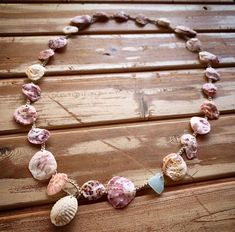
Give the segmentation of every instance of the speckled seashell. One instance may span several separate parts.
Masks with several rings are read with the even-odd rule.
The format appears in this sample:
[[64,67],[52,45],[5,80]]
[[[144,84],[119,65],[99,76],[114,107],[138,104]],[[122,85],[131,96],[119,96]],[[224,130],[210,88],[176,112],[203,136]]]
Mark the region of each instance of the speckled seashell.
[[49,43],[48,44],[50,48],[56,50],[54,49],[59,49],[65,47],[67,44],[67,39],[63,37],[58,37],[60,38],[57,38],[49,40]]
[[81,16],[77,16],[71,19],[71,23],[74,24],[80,28],[83,28],[89,26],[91,24],[92,20],[91,16],[87,15],[83,15]]
[[145,26],[149,21],[149,20],[145,15],[139,14],[135,19],[136,23],[141,26]]
[[49,138],[50,136],[50,132],[48,130],[44,129],[37,128],[33,128],[29,131],[28,136],[28,141],[33,144],[42,144],[46,142]]
[[217,70],[211,67],[207,67],[209,68],[206,68],[205,75],[208,79],[209,80],[213,81],[215,82],[220,80],[220,74],[216,71]]
[[196,52],[200,51],[201,49],[201,43],[199,39],[195,38],[192,38],[186,41],[186,47],[189,51]]
[[54,205],[51,210],[50,215],[51,222],[56,226],[63,226],[67,224],[75,217],[78,207],[78,203],[77,199],[73,196],[67,196],[58,200]]
[[33,106],[29,105],[22,105],[16,109],[14,113],[14,117],[16,121],[17,122],[24,125],[29,125],[36,121],[38,116],[38,115],[35,108]]
[[169,20],[165,18],[160,18],[158,19],[157,20],[157,25],[163,27],[169,27],[170,25],[170,20]]
[[96,12],[93,16],[93,18],[97,21],[104,22],[109,20],[109,15],[107,13],[103,12]]
[[47,187],[47,194],[50,195],[54,195],[60,192],[66,184],[68,180],[68,178],[67,174],[63,173],[58,173],[54,175],[51,178]]
[[41,94],[41,90],[39,86],[34,84],[35,83],[26,83],[28,84],[24,84],[22,87],[22,91],[25,96],[29,99],[34,102],[35,101],[36,101],[40,98]]
[[78,27],[74,26],[65,26],[63,29],[63,33],[67,35],[68,33],[68,35],[71,34],[77,33],[79,31]]
[[36,64],[29,66],[26,70],[26,74],[30,80],[35,81],[39,80],[42,76],[43,78],[44,72],[45,74],[45,69],[42,65],[38,64]]
[[197,116],[190,118],[190,124],[193,131],[199,134],[206,134],[210,132],[211,128],[210,124],[207,119],[200,117],[195,117]]
[[105,192],[105,188],[103,184],[102,185],[99,181],[93,180],[91,180],[83,184],[82,188],[81,186],[81,191],[84,197],[89,200],[96,200],[103,196]]
[[182,135],[180,140],[182,145],[184,146],[184,151],[185,149],[186,156],[188,159],[192,159],[196,157],[197,151],[197,145],[198,147],[197,143],[196,138],[190,134],[185,134],[183,135]]
[[177,26],[174,31],[175,31],[176,34],[190,37],[195,37],[197,34],[197,32],[192,29],[188,27],[182,26]]
[[205,101],[201,106],[201,110],[208,118],[213,119],[218,119],[219,117],[219,112],[216,106],[213,102],[209,101]]
[[124,177],[115,176],[108,182],[107,187],[108,196],[108,200],[113,207],[116,208],[123,208],[127,206],[134,198],[136,193],[136,189],[133,183],[128,179]]
[[54,56],[55,52],[54,54],[54,50],[51,49],[47,49],[42,51],[39,53],[39,55],[38,59],[43,61],[48,60],[50,57]]
[[171,153],[163,158],[163,170],[164,174],[173,180],[176,181],[183,179],[187,172],[187,166],[183,158],[179,155],[175,153]]
[[217,89],[217,88],[214,84],[210,83],[205,83],[204,85],[203,83],[202,89],[204,94],[208,96],[208,97],[212,97],[216,95]]
[[128,21],[129,17],[129,15],[125,12],[121,11],[116,13],[115,13],[113,17],[117,22],[123,22]]
[[206,63],[206,64],[210,63],[215,65],[219,64],[219,60],[217,56],[209,52],[205,51],[201,51],[200,53],[199,51],[199,59],[202,63]]
[[57,165],[55,158],[52,153],[46,150],[42,150],[35,153],[34,155],[31,159],[29,163],[29,169],[34,178],[38,180],[44,180],[49,179],[52,175],[56,173]]

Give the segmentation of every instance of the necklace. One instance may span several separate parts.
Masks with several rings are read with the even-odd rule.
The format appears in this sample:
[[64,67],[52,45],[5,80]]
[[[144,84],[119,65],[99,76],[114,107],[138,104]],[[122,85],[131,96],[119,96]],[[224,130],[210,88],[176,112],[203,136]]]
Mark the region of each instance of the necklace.
[[[63,32],[65,36],[49,40],[49,48],[40,52],[39,57],[40,63],[29,66],[26,70],[26,75],[32,81],[22,86],[22,91],[26,98],[26,104],[17,108],[14,113],[14,117],[17,122],[24,125],[32,125],[31,129],[28,133],[28,141],[33,144],[41,145],[41,150],[34,154],[29,163],[29,170],[34,178],[41,181],[50,179],[46,190],[48,195],[54,195],[63,190],[68,196],[63,197],[56,202],[52,208],[50,215],[51,221],[55,226],[63,226],[69,223],[75,217],[78,207],[78,199],[81,197],[91,200],[97,200],[106,194],[110,204],[115,208],[125,208],[134,198],[137,191],[148,185],[159,195],[164,191],[164,178],[169,178],[175,181],[183,179],[187,172],[187,167],[186,163],[182,157],[184,153],[188,159],[196,158],[198,144],[196,139],[197,135],[203,135],[209,133],[211,129],[208,119],[219,119],[219,112],[216,106],[212,100],[217,91],[217,87],[212,83],[220,80],[220,74],[211,66],[216,66],[219,62],[217,56],[209,52],[202,50],[201,42],[196,38],[197,32],[185,26],[178,26],[172,28],[168,19],[162,18],[155,20],[150,19],[143,15],[132,17],[123,11],[110,16],[104,12],[98,12],[91,17],[90,15],[77,16],[71,19],[71,25],[64,27]],[[156,25],[156,26],[166,28],[178,36],[186,41],[185,45],[188,50],[192,52],[197,52],[200,62],[206,65],[205,75],[207,82],[202,85],[202,92],[207,98],[200,108],[205,117],[194,116],[190,120],[190,125],[192,129],[192,134],[188,133],[181,136],[180,141],[182,145],[178,152],[169,154],[163,158],[162,172],[157,173],[141,186],[136,187],[131,180],[120,176],[115,176],[105,185],[96,180],[90,180],[79,187],[75,181],[69,178],[67,174],[63,173],[57,173],[57,163],[53,154],[46,149],[45,144],[51,135],[48,130],[36,127],[36,121],[39,115],[32,103],[40,99],[41,93],[40,87],[35,83],[43,77],[46,70],[45,67],[48,63],[50,58],[54,56],[56,51],[65,47],[68,42],[68,38],[76,34],[81,30],[97,22],[106,22],[110,20],[114,20],[119,23],[122,23],[131,20],[142,27],[149,23]]]

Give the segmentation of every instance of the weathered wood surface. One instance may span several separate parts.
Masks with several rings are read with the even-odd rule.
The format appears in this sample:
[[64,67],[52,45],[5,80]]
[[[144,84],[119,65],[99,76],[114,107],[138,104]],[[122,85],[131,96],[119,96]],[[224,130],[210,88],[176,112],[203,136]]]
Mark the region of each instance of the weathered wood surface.
[[[172,23],[172,26],[185,25],[193,28],[199,32],[224,31],[235,31],[235,5],[200,5],[192,4],[188,5],[182,4],[177,5],[157,4],[102,4],[97,4],[36,4],[27,4],[23,5],[17,4],[4,4],[0,5],[0,34],[5,35],[16,35],[27,34],[31,35],[54,34],[62,34],[61,32],[64,26],[69,24],[71,18],[77,15],[89,14],[91,15],[98,11],[105,11],[110,14],[123,10],[130,14],[132,16],[136,16],[141,13],[151,18],[156,19],[162,17],[166,17],[170,19]],[[137,32],[141,33],[146,32],[167,32],[163,29],[150,24],[144,27],[137,26],[134,22],[121,23],[116,23],[113,21],[106,23],[97,23],[81,33],[98,33],[130,33]]]
[[[205,99],[201,91],[201,87],[205,80],[203,69],[194,69],[192,70],[180,70],[170,71],[134,73],[72,76],[51,76],[44,79],[40,85],[43,90],[42,97],[39,101],[34,104],[38,111],[40,116],[38,120],[37,125],[41,127],[54,128],[83,127],[83,126],[131,121],[149,120],[166,118],[191,116],[200,114],[200,106]],[[24,131],[28,131],[29,127],[21,126],[14,121],[12,116],[16,108],[24,103],[25,99],[21,92],[21,87],[27,80],[19,78],[20,79],[6,79],[0,81],[0,134],[10,133]],[[228,113],[235,112],[235,68],[223,68],[218,70],[222,76],[222,80],[217,83],[218,89],[218,93],[215,101],[221,113]]]
[[83,232],[92,231],[117,232],[121,231],[136,232],[149,231],[169,232],[173,231],[176,232],[189,231],[193,232],[200,231],[211,231],[215,232],[228,231],[233,231],[235,224],[235,181],[233,179],[222,182],[213,183],[190,186],[180,186],[172,188],[168,188],[159,199],[153,192],[136,198],[133,203],[123,210],[114,210],[107,202],[85,205],[80,205],[78,212],[74,220],[68,225],[62,228],[56,228],[52,226],[49,219],[50,207],[36,207],[29,210],[19,210],[7,215],[0,215],[0,231],[15,231],[16,227],[18,232],[32,231],[36,228],[38,232],[50,231],[71,232],[78,231]]

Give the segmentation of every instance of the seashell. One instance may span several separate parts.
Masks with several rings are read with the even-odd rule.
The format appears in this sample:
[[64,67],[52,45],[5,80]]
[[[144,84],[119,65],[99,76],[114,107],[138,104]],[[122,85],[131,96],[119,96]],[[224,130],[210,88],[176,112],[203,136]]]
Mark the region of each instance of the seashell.
[[78,203],[77,199],[73,196],[65,196],[57,201],[52,208],[50,214],[50,218],[52,223],[56,226],[63,226],[67,224],[75,217],[78,207]]
[[81,16],[77,16],[71,19],[71,23],[72,23],[78,26],[79,28],[83,28],[88,26],[92,23],[92,19],[91,16],[87,15],[83,15]]
[[205,64],[210,63],[215,65],[219,64],[219,60],[217,56],[213,54],[206,51],[202,51],[200,52],[199,53],[199,60],[203,63],[207,63]]
[[202,134],[206,134],[210,132],[211,128],[211,127],[207,119],[201,117],[197,117],[195,116],[190,119],[190,124],[192,129],[195,133]]
[[164,178],[162,173],[158,173],[152,177],[148,180],[148,184],[156,193],[161,194],[163,192],[164,188]]
[[24,84],[22,87],[22,91],[25,96],[32,101],[36,101],[40,98],[41,94],[41,90],[39,86],[34,84],[35,83],[26,83],[28,84]]
[[24,125],[29,125],[36,121],[38,115],[35,108],[33,106],[29,105],[22,105],[16,109],[14,113],[14,117],[16,121],[17,122]]
[[169,27],[170,25],[170,20],[169,20],[165,18],[160,18],[158,19],[157,20],[157,25],[163,27]]
[[196,52],[200,51],[201,49],[201,44],[200,40],[199,40],[196,38],[192,38],[186,41],[186,47],[189,51]]
[[207,101],[205,101],[201,106],[201,110],[208,118],[213,119],[218,119],[219,117],[219,112],[216,106],[213,102]]
[[103,12],[96,12],[93,16],[93,18],[97,21],[104,22],[109,20],[109,15],[107,13]]
[[207,69],[206,67],[205,75],[208,79],[209,80],[213,81],[215,82],[220,80],[220,75],[214,68],[210,67],[208,67]]
[[49,40],[49,43],[48,44],[51,49],[56,50],[54,49],[59,49],[65,47],[67,44],[67,39],[63,37],[59,37],[54,39]]
[[43,61],[48,60],[50,57],[54,56],[55,52],[54,54],[54,50],[51,49],[47,49],[42,51],[39,53],[39,55],[38,59]]
[[39,64],[35,64],[30,66],[26,69],[26,74],[30,80],[34,81],[38,80],[43,76],[45,72],[45,68],[41,65]]
[[128,21],[129,17],[130,16],[126,13],[122,11],[115,13],[113,17],[117,22],[123,22]]
[[47,194],[50,195],[54,195],[60,192],[66,184],[68,180],[68,178],[67,174],[63,173],[58,173],[54,175],[53,175],[49,182],[49,183],[47,187]]
[[33,144],[42,144],[46,142],[49,138],[50,136],[50,132],[48,130],[44,129],[37,128],[33,128],[29,131],[28,136],[28,141]]
[[188,159],[192,159],[196,157],[197,151],[197,145],[198,147],[197,143],[196,138],[190,134],[185,134],[183,135],[182,135],[180,139],[181,143],[184,147],[185,152]]
[[183,179],[187,172],[187,166],[183,158],[179,155],[175,153],[171,153],[163,158],[163,171],[165,175],[169,177],[173,180],[176,181]]
[[141,14],[139,14],[135,19],[136,23],[141,26],[145,26],[149,21],[149,19],[145,16]]
[[197,34],[197,32],[192,29],[188,27],[182,26],[176,26],[176,28],[174,30],[176,34],[190,37],[195,37]]
[[106,191],[104,185],[102,184],[98,181],[94,180],[91,180],[83,184],[83,186],[81,188],[81,192],[86,199],[91,200],[96,200],[103,196]]
[[63,33],[67,35],[77,33],[79,31],[78,27],[74,26],[65,26],[63,29]]
[[40,180],[44,180],[49,179],[52,175],[56,173],[57,165],[57,163],[52,153],[46,150],[42,150],[35,153],[33,157],[31,159],[29,163],[29,169],[34,178]]
[[108,200],[111,205],[115,208],[123,208],[127,206],[134,198],[136,193],[136,190],[134,185],[131,181],[124,177],[115,176],[108,182],[107,186]]
[[214,84],[210,83],[204,83],[202,87],[203,93],[209,97],[213,97],[216,93],[217,92],[217,88]]

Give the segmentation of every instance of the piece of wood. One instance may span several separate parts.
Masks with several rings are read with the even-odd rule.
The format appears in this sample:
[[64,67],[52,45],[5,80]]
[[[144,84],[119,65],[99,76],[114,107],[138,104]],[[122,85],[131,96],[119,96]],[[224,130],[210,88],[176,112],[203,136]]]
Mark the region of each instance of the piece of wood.
[[189,187],[190,186],[181,186],[165,192],[159,197],[152,193],[137,197],[134,200],[128,207],[123,210],[115,210],[106,202],[79,206],[78,212],[73,221],[68,225],[64,227],[56,228],[51,224],[49,216],[50,212],[50,206],[44,207],[37,207],[25,210],[20,210],[9,213],[1,213],[0,220],[0,231],[14,231],[17,227],[17,231],[21,232],[28,231],[28,232],[35,231],[36,227],[38,232],[47,231],[64,231],[68,232],[77,231],[81,232],[94,231],[114,232],[125,231],[134,232],[151,231],[168,232],[172,231],[176,232],[189,231],[211,231],[215,232],[228,231],[233,231],[235,226],[235,182],[233,178],[231,181],[220,182],[206,185]]
[[[117,175],[129,177],[138,187],[146,182],[153,174],[161,169],[163,156],[173,152],[177,152],[180,148],[179,139],[182,134],[191,131],[189,127],[189,119],[178,119],[166,121],[126,124],[112,126],[66,130],[60,132],[52,131],[52,136],[47,145],[47,149],[51,151],[55,156],[58,163],[58,172],[64,172],[69,174],[73,178],[77,180],[80,185],[89,180],[94,178],[105,183],[113,176]],[[27,167],[30,159],[39,148],[32,146],[28,143],[25,135],[0,136],[1,159],[0,163],[1,167],[0,178],[0,209],[12,208],[29,206],[54,202],[58,197],[48,197],[45,192],[46,183],[41,183],[33,179]],[[184,180],[179,182],[172,182],[167,179],[166,185],[186,183],[217,178],[235,176],[235,158],[234,154],[235,138],[235,116],[228,116],[220,117],[219,120],[211,121],[212,129],[211,133],[207,135],[198,137],[199,148],[198,151],[198,158],[187,162],[188,166],[188,174]]]
[[[200,114],[200,105],[206,100],[201,91],[202,84],[205,83],[204,70],[200,69],[195,69],[191,70],[183,70],[152,72],[117,74],[66,76],[47,77],[39,84],[42,89],[42,96],[40,100],[33,104],[39,113],[38,126],[53,129],[57,128],[80,127],[91,125],[149,120],[166,118],[191,116]],[[0,81],[0,134],[28,131],[29,127],[20,125],[14,121],[13,114],[16,108],[25,103],[25,98],[21,92],[21,85],[28,81],[24,79],[9,79]],[[216,83],[218,89],[218,93],[215,101],[221,113],[235,112],[235,68],[218,69],[221,75],[221,81]]]
[[[165,17],[170,19],[173,27],[179,25],[185,25],[193,28],[199,32],[218,31],[235,31],[235,5],[218,5],[178,4],[171,4],[173,5],[165,4],[103,4],[99,3],[97,4],[13,4],[4,4],[0,5],[0,34],[5,35],[23,35],[62,34],[63,27],[69,24],[72,17],[79,15],[87,14],[91,15],[98,11],[104,11],[112,15],[112,14],[121,10],[125,11],[134,17],[139,14],[143,14],[153,19]],[[165,32],[168,31],[150,24],[144,27],[139,27],[132,21],[125,23],[115,23],[113,20],[107,23],[97,23],[81,33],[107,33],[154,32]]]

